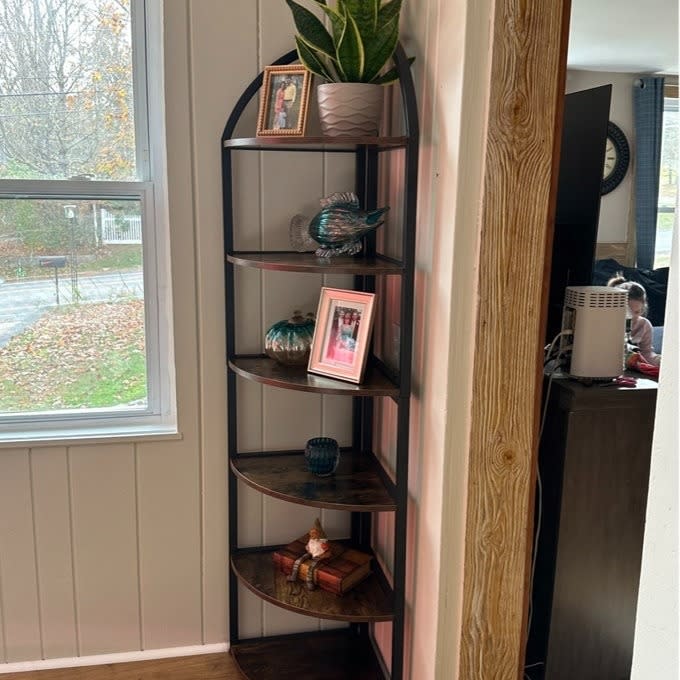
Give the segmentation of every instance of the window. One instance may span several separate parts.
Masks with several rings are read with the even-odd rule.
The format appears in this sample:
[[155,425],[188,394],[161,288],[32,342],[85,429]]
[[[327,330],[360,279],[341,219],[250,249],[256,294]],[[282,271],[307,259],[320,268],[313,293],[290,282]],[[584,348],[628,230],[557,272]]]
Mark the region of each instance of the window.
[[678,86],[666,86],[665,90],[663,124],[658,205],[654,268],[670,266],[670,256],[673,226],[676,218],[679,152],[678,132],[680,122],[678,110]]
[[160,67],[160,3],[131,0],[0,0],[0,179],[0,439],[38,439],[175,431],[173,362],[170,329],[167,235],[163,234],[165,195],[162,143],[162,77],[146,78]]

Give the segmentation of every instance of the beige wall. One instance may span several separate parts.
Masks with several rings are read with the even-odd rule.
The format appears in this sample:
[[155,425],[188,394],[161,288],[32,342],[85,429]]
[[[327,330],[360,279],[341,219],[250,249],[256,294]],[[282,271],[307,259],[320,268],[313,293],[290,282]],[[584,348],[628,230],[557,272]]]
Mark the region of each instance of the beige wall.
[[[225,78],[224,55],[209,65],[215,79],[201,108],[188,89],[200,94],[207,88],[195,71],[210,52],[195,54],[195,46],[225,45],[217,32],[211,40],[192,42],[189,27],[198,20],[203,31],[209,29],[209,4],[216,13],[223,3],[191,3],[192,11],[201,6],[203,13],[189,12],[183,0],[166,3],[166,41],[168,154],[179,422],[182,440],[0,450],[0,661],[10,662],[224,642],[226,638],[226,499],[225,406],[218,155],[218,138],[226,110],[242,83]],[[223,11],[218,26],[232,26],[235,33],[241,33]],[[251,19],[251,38],[257,24]]]

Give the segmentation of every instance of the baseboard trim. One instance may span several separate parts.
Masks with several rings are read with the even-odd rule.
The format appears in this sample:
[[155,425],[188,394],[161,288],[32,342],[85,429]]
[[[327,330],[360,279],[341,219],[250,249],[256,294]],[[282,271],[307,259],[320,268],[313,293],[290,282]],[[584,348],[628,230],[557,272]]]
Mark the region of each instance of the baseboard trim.
[[227,652],[229,648],[229,643],[216,643],[218,644],[201,645],[116,653],[77,657],[58,658],[33,661],[15,662],[0,664],[0,674],[89,666],[143,661],[184,656],[203,655]]

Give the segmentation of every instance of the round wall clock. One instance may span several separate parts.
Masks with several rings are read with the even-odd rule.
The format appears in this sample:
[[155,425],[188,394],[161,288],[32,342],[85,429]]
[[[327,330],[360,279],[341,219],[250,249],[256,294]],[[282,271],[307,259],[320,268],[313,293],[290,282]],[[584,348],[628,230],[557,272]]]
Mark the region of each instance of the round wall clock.
[[610,121],[608,124],[602,183],[601,188],[601,195],[607,194],[615,189],[623,179],[629,166],[630,158],[630,151],[628,142],[622,130],[615,124]]

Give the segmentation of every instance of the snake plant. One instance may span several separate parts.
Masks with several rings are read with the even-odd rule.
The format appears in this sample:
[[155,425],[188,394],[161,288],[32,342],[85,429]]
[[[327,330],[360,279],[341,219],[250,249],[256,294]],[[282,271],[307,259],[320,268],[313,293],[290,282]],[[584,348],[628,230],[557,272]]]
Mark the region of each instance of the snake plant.
[[299,59],[307,69],[330,82],[344,82],[386,84],[397,80],[398,74],[396,68],[384,71],[397,46],[399,30],[399,17],[403,0],[389,0],[382,5],[382,0],[338,0],[335,7],[329,6],[325,0],[309,0],[321,9],[329,19],[330,32],[314,13],[293,0],[285,0],[291,9],[297,33],[295,38]]

